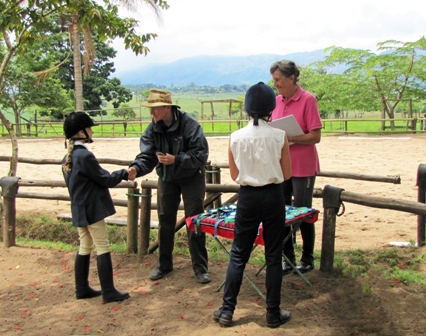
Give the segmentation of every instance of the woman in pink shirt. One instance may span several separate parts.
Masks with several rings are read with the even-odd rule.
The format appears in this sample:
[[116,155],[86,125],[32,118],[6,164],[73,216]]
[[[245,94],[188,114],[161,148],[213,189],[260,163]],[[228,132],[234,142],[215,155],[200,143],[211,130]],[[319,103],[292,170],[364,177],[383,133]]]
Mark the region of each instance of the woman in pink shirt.
[[[292,165],[292,178],[283,183],[285,203],[297,207],[312,207],[313,192],[316,176],[320,170],[318,154],[315,145],[320,142],[322,125],[316,98],[310,93],[304,90],[297,84],[300,73],[299,69],[293,61],[283,60],[271,64],[270,71],[274,84],[279,94],[276,98],[276,107],[272,113],[271,120],[275,120],[286,116],[293,115],[305,134],[288,138],[290,144],[290,153]],[[303,273],[314,270],[314,262],[315,228],[314,224],[303,222],[300,227],[303,244],[302,258],[296,268]],[[283,253],[293,265],[295,264],[294,239],[288,239],[284,245]],[[282,267],[284,275],[292,273],[292,266],[285,260]],[[286,227],[285,237],[290,232],[290,228]]]

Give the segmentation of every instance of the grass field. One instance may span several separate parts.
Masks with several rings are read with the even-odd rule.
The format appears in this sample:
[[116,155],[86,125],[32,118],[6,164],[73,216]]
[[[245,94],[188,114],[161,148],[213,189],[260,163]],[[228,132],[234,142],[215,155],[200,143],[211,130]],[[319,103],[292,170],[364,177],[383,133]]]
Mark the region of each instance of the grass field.
[[[185,111],[194,116],[201,124],[206,134],[210,136],[219,135],[227,135],[247,124],[245,112],[237,113],[229,117],[229,103],[223,102],[210,103],[209,101],[226,100],[243,100],[244,92],[235,92],[233,93],[209,94],[181,93],[173,95],[173,101]],[[389,120],[385,123],[386,129],[382,131],[381,112],[373,112],[359,113],[355,111],[344,114],[347,119],[323,119],[323,135],[341,133],[347,134],[356,133],[402,133],[411,132],[411,121],[404,120],[405,113],[397,113],[395,117],[395,130],[391,131]],[[134,98],[129,104],[134,109],[136,116],[135,120],[118,120],[112,116],[112,109],[110,104],[103,108],[108,114],[94,117],[95,121],[101,124],[96,131],[98,137],[119,137],[123,136],[134,137],[139,137],[151,120],[148,109],[140,106],[140,102]],[[21,127],[23,136],[52,137],[63,135],[63,121],[53,122],[38,116],[38,127],[30,126],[25,122]],[[33,121],[36,119],[34,110],[23,115],[25,119]],[[423,130],[425,124],[423,119],[419,119],[416,126],[416,130]],[[6,114],[10,121],[14,122],[12,112],[5,110]],[[7,136],[5,129],[2,125],[2,136]]]
[[[323,128],[322,132],[324,135],[331,134],[383,134],[410,133],[414,132],[410,129],[411,122],[396,119],[395,124],[396,128],[392,131],[390,128],[389,121],[386,122],[386,129],[382,130],[381,120],[374,118],[366,118],[352,119],[347,120],[341,119],[327,119],[323,120]],[[139,137],[151,121],[149,117],[143,119],[143,121],[137,120],[127,122],[103,118],[96,117],[96,122],[100,123],[95,129],[96,137]],[[222,120],[202,120],[198,119],[204,131],[207,136],[227,136],[232,132],[247,125],[247,119],[237,120],[227,117]],[[36,136],[40,138],[57,137],[63,136],[63,122],[43,122],[37,124],[36,128],[33,124],[29,129],[27,125],[22,125],[22,137],[32,137]],[[424,132],[423,127],[423,122],[417,121],[416,132]],[[2,136],[8,136],[5,126],[1,125]]]

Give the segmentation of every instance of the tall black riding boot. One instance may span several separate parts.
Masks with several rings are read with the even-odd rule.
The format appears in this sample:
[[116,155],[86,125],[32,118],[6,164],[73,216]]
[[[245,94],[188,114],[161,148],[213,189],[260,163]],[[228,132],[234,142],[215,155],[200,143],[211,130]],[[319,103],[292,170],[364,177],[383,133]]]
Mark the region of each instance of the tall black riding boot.
[[76,290],[76,299],[83,299],[95,297],[99,296],[102,294],[101,290],[92,289],[89,285],[88,279],[90,262],[90,255],[81,255],[77,253],[74,267]]
[[314,257],[315,235],[315,225],[312,223],[302,222],[300,228],[300,230],[303,242],[302,256],[301,261],[307,264],[313,265],[314,263]]
[[113,279],[113,271],[112,264],[111,255],[109,252],[104,254],[97,256],[97,263],[100,282],[101,284],[103,301],[106,303],[111,302],[118,301],[122,301],[130,297],[127,292],[121,292],[115,289]]

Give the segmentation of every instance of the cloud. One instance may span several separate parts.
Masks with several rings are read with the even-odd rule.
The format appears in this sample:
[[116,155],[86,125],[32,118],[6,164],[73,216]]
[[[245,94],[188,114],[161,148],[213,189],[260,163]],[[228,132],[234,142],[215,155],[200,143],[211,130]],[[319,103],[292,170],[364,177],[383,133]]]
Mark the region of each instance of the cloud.
[[170,9],[162,12],[162,25],[156,18],[153,12],[145,7],[136,14],[122,11],[122,15],[134,17],[140,21],[139,33],[156,32],[159,38],[148,43],[150,53],[146,56],[134,56],[131,51],[125,51],[122,42],[114,41],[113,47],[118,51],[115,63],[117,69],[126,70],[152,63],[167,63],[183,58],[202,55],[252,55],[266,53],[285,55],[289,53],[319,50],[333,45],[348,48],[369,49],[375,53],[377,43],[390,39],[399,40],[405,42],[419,40],[425,33],[426,11],[426,1],[408,0],[402,1],[392,0],[361,0],[350,2],[338,0],[303,0],[296,2],[291,2],[280,0],[250,1],[246,0],[218,0],[212,1],[188,0],[169,0]]

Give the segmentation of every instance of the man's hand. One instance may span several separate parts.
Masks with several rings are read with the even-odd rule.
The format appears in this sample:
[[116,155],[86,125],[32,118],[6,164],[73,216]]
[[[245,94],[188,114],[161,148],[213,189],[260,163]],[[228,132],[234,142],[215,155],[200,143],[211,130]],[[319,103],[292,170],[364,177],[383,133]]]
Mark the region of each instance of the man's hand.
[[168,165],[174,164],[175,160],[175,156],[167,153],[168,154],[162,155],[157,155],[158,160],[161,164]]
[[130,167],[127,169],[128,173],[128,180],[130,181],[134,181],[136,178],[137,172],[135,168],[134,167]]

